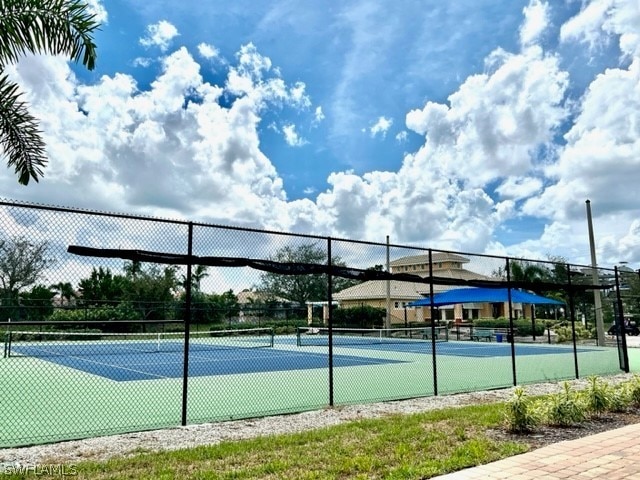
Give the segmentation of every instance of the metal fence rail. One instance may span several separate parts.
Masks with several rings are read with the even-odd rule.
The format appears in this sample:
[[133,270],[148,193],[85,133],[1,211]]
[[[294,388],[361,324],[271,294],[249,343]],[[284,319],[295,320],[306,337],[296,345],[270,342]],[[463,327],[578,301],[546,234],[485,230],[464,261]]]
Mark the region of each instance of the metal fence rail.
[[[344,404],[391,400],[504,387],[519,384],[629,371],[624,327],[640,308],[640,278],[635,271],[599,268],[595,276],[588,266],[445,251],[410,246],[323,237],[2,201],[0,205],[0,337],[3,353],[0,363],[0,448],[205,422],[302,411]],[[456,288],[505,288],[508,296],[499,301],[434,305],[439,294]],[[517,303],[511,295],[518,289],[561,300],[563,307]],[[592,338],[599,318],[614,330],[604,338]],[[427,304],[416,308],[411,302],[427,298]],[[601,299],[601,309],[596,309],[595,295]]]

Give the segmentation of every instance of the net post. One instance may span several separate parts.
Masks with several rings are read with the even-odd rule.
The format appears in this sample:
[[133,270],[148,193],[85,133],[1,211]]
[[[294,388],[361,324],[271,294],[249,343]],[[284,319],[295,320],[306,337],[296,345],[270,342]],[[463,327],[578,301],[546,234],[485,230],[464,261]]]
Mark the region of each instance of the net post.
[[[4,353],[4,358],[8,358],[10,356],[11,338],[11,328],[9,325],[6,332],[5,332]],[[8,323],[12,322],[11,321],[11,318],[7,319]]]

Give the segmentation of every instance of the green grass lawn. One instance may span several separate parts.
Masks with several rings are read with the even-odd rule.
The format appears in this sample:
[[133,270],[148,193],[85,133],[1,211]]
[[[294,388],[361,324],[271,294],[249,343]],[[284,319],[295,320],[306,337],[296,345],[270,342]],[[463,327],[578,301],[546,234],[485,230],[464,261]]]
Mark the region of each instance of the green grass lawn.
[[[492,429],[502,428],[504,409],[493,404],[453,408],[412,415],[395,415],[379,419],[363,420],[301,433],[265,437],[170,452],[154,453],[139,452],[135,457],[98,462],[81,463],[73,466],[78,475],[72,478],[93,479],[320,479],[410,479],[427,478],[490,462],[529,450],[528,444],[494,440],[486,433]],[[17,475],[6,475],[2,478],[29,478],[27,473],[24,477]],[[38,478],[60,478],[60,475],[39,475]]]

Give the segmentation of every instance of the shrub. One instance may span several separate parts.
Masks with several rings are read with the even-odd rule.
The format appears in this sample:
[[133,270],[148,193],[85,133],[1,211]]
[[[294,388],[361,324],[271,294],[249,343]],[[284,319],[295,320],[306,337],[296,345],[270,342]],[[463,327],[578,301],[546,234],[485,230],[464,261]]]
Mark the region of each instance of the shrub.
[[473,323],[474,327],[483,328],[509,328],[509,319],[502,317],[494,319],[482,319],[474,320]]
[[[252,317],[251,321],[227,323],[211,325],[212,330],[240,329],[253,328],[273,328],[275,334],[279,335],[286,334],[295,334],[298,327],[308,327],[308,322],[306,318],[297,318],[279,319],[265,318],[258,321],[252,321],[256,319]],[[317,327],[323,327],[324,325],[318,323]]]
[[515,433],[529,433],[538,425],[540,420],[533,403],[522,387],[517,387],[514,391],[513,397],[506,404],[505,420],[508,431]]
[[[532,336],[533,332],[533,327],[530,319],[528,320],[518,320],[514,322],[514,325],[517,330],[517,336]],[[544,335],[545,331],[545,326],[543,321],[535,320],[535,335],[540,336]]]
[[610,411],[615,412],[623,412],[627,410],[631,402],[629,383],[628,382],[624,382],[609,389],[610,397],[610,403],[609,407]]
[[110,305],[102,306],[93,306],[64,309],[58,309],[47,319],[52,322],[107,322],[115,320],[129,320],[133,321],[142,319],[140,312],[133,308],[131,304],[123,302],[114,306]]
[[[572,341],[572,330],[570,325],[563,325],[561,326],[556,326],[554,330],[557,336],[558,343],[568,342]],[[588,339],[595,338],[595,334],[591,329],[587,329],[580,323],[575,323],[575,327],[576,339]]]
[[551,425],[564,427],[571,426],[581,422],[586,419],[585,411],[585,407],[581,402],[579,396],[571,388],[568,382],[564,382],[563,392],[552,395],[548,404],[546,413],[548,420]]
[[640,406],[640,376],[634,375],[633,379],[628,382],[628,391],[630,402],[633,406],[638,407]]
[[587,406],[589,411],[596,415],[598,415],[610,409],[612,402],[610,389],[608,384],[594,376],[588,378],[589,385],[585,391]]
[[374,328],[383,324],[386,313],[385,309],[365,305],[357,307],[344,307],[333,310],[333,325],[336,327],[363,328]]
[[[102,339],[102,331],[98,329],[70,329],[62,331],[45,329],[41,332],[10,332],[11,340],[15,342],[39,342],[62,341],[79,341],[98,340]],[[73,333],[80,333],[83,335],[79,336],[73,335]]]
[[[473,322],[474,327],[485,328],[495,328],[508,329],[510,325],[509,319],[507,318],[502,317],[495,319],[478,319]],[[530,319],[521,319],[517,320],[514,320],[514,327],[516,330],[516,335],[523,336],[531,336],[533,332],[533,327]],[[545,325],[544,320],[536,320],[535,325],[535,332],[536,336],[542,336],[545,332]]]

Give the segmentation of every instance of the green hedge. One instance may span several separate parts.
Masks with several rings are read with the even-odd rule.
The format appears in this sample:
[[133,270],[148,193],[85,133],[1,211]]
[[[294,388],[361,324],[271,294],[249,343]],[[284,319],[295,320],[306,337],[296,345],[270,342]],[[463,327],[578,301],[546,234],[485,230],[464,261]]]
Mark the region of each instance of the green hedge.
[[210,331],[233,329],[269,328],[273,328],[275,335],[288,334],[292,334],[296,333],[298,327],[306,327],[308,322],[306,318],[290,318],[288,319],[262,319],[258,322],[227,323],[212,325]]
[[53,323],[58,322],[107,322],[116,320],[121,321],[128,321],[142,320],[141,314],[129,304],[122,303],[115,306],[96,306],[72,308],[56,309],[53,313],[47,320]]
[[[557,342],[560,343],[570,342],[573,341],[573,332],[571,326],[566,322],[557,325],[554,330],[557,336]],[[575,329],[576,339],[593,339],[597,338],[595,328],[587,329],[579,322],[575,322]]]
[[[508,318],[501,317],[496,319],[482,319],[474,320],[473,323],[474,327],[483,328],[500,328],[505,329],[509,328],[510,323]],[[533,331],[531,319],[520,319],[518,320],[514,320],[514,327],[517,331],[516,335],[521,336],[532,336]],[[542,336],[545,332],[545,320],[541,319],[536,319],[535,324],[535,336]]]
[[334,309],[332,313],[334,327],[351,328],[377,328],[383,325],[386,314],[386,309],[369,306],[360,306]]
[[[35,331],[26,333],[24,332],[11,332],[11,341],[30,342],[65,341],[79,341],[98,340],[102,339],[102,331],[98,329],[72,329],[70,330],[60,331],[44,330],[41,332]],[[74,333],[81,333],[81,336],[71,335]],[[50,335],[55,333],[55,336]]]

